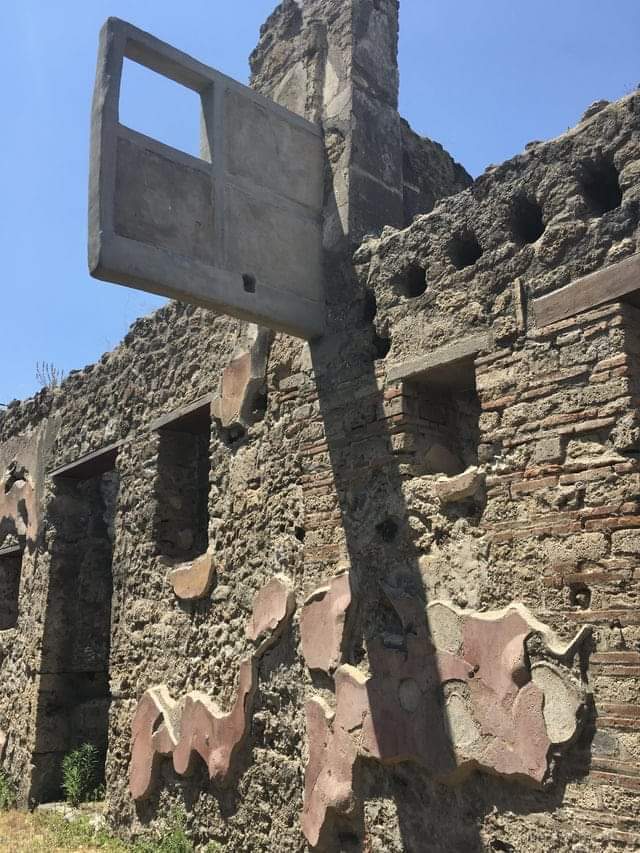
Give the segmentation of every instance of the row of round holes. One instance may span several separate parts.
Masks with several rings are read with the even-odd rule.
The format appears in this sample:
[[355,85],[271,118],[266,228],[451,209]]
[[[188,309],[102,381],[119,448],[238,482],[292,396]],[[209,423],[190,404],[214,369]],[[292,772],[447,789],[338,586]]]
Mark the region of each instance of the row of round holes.
[[[585,199],[593,215],[599,216],[620,206],[622,199],[622,192],[619,182],[618,172],[612,162],[603,162],[595,166],[585,167],[581,185]],[[516,242],[520,245],[535,243],[545,231],[542,209],[536,201],[526,196],[517,196],[512,205],[511,226]],[[474,233],[468,230],[456,234],[449,242],[447,248],[449,258],[456,269],[461,270],[476,263],[483,254],[483,250]],[[426,271],[418,265],[413,265],[404,272],[401,284],[404,296],[414,298],[423,294],[427,288]]]

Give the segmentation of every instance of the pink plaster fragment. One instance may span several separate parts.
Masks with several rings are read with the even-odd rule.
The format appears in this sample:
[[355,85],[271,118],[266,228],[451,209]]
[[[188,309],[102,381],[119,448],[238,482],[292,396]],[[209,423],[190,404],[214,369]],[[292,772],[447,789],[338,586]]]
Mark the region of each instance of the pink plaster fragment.
[[345,620],[351,601],[351,591],[349,574],[345,572],[333,578],[328,585],[314,591],[305,603],[300,619],[300,627],[303,655],[308,668],[329,673],[337,667],[340,661]]
[[4,474],[0,482],[0,526],[6,521],[12,523],[18,536],[24,536],[35,540],[36,502],[36,493],[32,480],[27,472],[22,472],[10,466]]
[[[389,764],[413,760],[440,782],[455,784],[475,769],[531,784],[541,784],[548,773],[548,754],[552,743],[543,711],[549,698],[532,680],[524,642],[533,633],[539,633],[551,655],[560,648],[550,631],[518,604],[497,612],[481,614],[460,610],[445,602],[434,602],[431,612],[440,622],[432,633],[423,602],[405,593],[389,589],[386,593],[406,632],[403,649],[387,648],[383,640],[375,637],[369,644],[370,676],[347,664],[335,671],[335,713],[318,698],[307,703],[309,750],[302,827],[309,844],[317,844],[330,811],[346,815],[353,807],[352,771],[358,755]],[[578,708],[572,697],[563,717],[563,725]],[[434,646],[434,636],[447,645],[445,650]],[[571,681],[558,670],[557,679]],[[570,688],[565,695],[575,697],[575,688]]]
[[268,637],[272,640],[277,638],[273,636],[279,626],[283,627],[295,610],[295,594],[287,577],[278,575],[272,578],[256,595],[253,602],[252,615],[246,626],[246,635],[252,642],[256,642],[262,637]]
[[178,565],[170,571],[169,576],[176,596],[182,600],[188,601],[201,599],[209,595],[215,576],[216,572],[211,553],[206,553],[189,563]]
[[140,700],[135,713],[132,725],[131,758],[129,780],[130,791],[133,798],[139,800],[146,798],[151,790],[157,768],[157,753],[153,743],[154,733],[161,719],[169,716],[175,704],[164,687],[160,686],[147,691]]
[[219,420],[224,429],[239,426],[246,427],[251,421],[256,401],[265,386],[268,357],[274,333],[266,328],[250,325],[248,334],[247,349],[237,354],[223,372],[220,395],[214,399],[212,406],[212,415]]
[[130,769],[130,790],[133,798],[139,800],[148,796],[154,784],[160,757],[172,756],[175,771],[181,776],[191,773],[198,757],[206,763],[211,780],[224,784],[229,775],[237,750],[246,736],[252,712],[252,704],[258,682],[258,660],[267,648],[278,638],[293,612],[295,600],[288,582],[283,578],[274,578],[258,594],[254,602],[255,609],[251,624],[257,631],[254,638],[262,640],[251,656],[241,662],[236,696],[230,711],[224,712],[204,693],[190,692],[177,703],[171,698],[165,686],[154,687],[146,691],[140,700],[132,724],[132,747]]

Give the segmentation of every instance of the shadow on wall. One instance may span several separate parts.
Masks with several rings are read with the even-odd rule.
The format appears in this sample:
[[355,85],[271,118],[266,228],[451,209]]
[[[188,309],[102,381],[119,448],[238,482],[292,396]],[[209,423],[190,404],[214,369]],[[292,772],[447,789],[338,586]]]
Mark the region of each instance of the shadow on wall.
[[157,552],[163,556],[173,559],[187,561],[207,552],[208,542],[209,449],[210,424],[207,418],[203,424],[181,430],[178,425],[159,431],[158,466],[158,477],[156,485],[156,509],[154,530]]
[[[349,265],[338,265],[325,273],[328,305],[340,306],[356,327],[331,333],[310,346],[335,489],[338,495],[350,571],[352,601],[345,633],[343,660],[348,664],[339,668],[336,675],[336,714],[333,724],[334,738],[342,725],[341,704],[347,717],[369,718],[359,735],[365,750],[351,747],[349,766],[333,766],[334,783],[352,791],[343,790],[327,822],[315,821],[321,828],[317,846],[327,850],[367,850],[363,817],[366,797],[390,795],[394,799],[403,850],[425,849],[421,816],[407,790],[412,784],[402,768],[386,780],[379,765],[398,765],[415,758],[435,775],[450,775],[456,768],[452,737],[445,709],[445,695],[435,655],[425,653],[433,648],[427,614],[427,594],[407,520],[408,512],[403,487],[410,455],[394,448],[394,437],[381,414],[386,406],[376,370],[384,350],[376,340],[371,323],[376,311],[371,298],[345,306],[345,295],[358,293]],[[475,820],[450,828],[467,851],[481,850]],[[367,658],[370,678],[358,677],[355,667]],[[352,741],[350,733],[334,746],[344,754],[346,743]],[[352,376],[336,387],[336,377]],[[443,844],[449,830],[440,825]],[[386,792],[374,791],[384,784]]]
[[[493,808],[520,813],[547,811],[561,804],[567,779],[588,773],[589,730],[582,732],[583,760],[566,769],[549,791],[549,761],[556,745],[572,742],[583,697],[577,687],[561,686],[562,674],[548,659],[572,656],[585,634],[581,633],[565,648],[522,607],[514,605],[489,616],[428,599],[421,558],[449,536],[448,523],[463,518],[469,526],[479,526],[486,501],[473,476],[459,473],[477,460],[479,404],[473,387],[454,388],[384,388],[380,349],[371,322],[376,313],[370,295],[364,298],[345,264],[326,272],[329,305],[339,306],[340,326],[311,347],[329,461],[323,466],[310,455],[308,476],[332,482],[326,493],[337,492],[343,529],[324,528],[324,545],[340,545],[348,560],[351,597],[341,653],[332,672],[335,708],[316,698],[307,702],[307,732],[310,756],[306,772],[304,832],[311,845],[327,851],[372,850],[364,825],[397,825],[400,837],[385,837],[390,849],[416,851],[485,850],[480,823]],[[549,682],[564,693],[555,731],[543,714]],[[423,490],[419,534],[415,530],[416,501],[406,498],[428,478],[431,485]],[[528,655],[527,638],[541,635],[546,652],[534,664]],[[433,473],[453,475],[439,501]],[[495,834],[488,849],[514,849]],[[329,684],[317,669],[311,676],[318,691]],[[312,514],[318,489],[305,499]],[[491,780],[474,772],[478,767],[499,778]],[[464,781],[465,799],[460,800],[459,785]],[[351,317],[353,326],[346,330],[344,317]],[[428,447],[439,448],[430,458]]]

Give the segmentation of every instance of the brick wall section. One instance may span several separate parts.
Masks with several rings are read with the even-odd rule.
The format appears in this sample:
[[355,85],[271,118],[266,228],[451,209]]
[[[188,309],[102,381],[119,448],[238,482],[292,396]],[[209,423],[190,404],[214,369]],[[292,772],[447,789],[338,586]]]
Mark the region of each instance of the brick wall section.
[[[439,536],[438,555],[419,559],[428,598],[443,596],[489,610],[518,599],[568,640],[582,624],[593,625],[592,647],[585,657],[573,661],[575,677],[587,680],[590,698],[580,739],[565,758],[558,780],[544,795],[512,790],[503,807],[528,810],[542,808],[535,833],[523,817],[496,826],[491,818],[485,822],[482,837],[537,849],[634,849],[640,826],[636,813],[640,794],[640,620],[637,603],[640,574],[640,473],[636,424],[640,311],[631,305],[614,303],[531,333],[526,342],[480,355],[476,361],[477,390],[482,410],[478,451],[480,465],[486,472],[486,503],[448,510],[431,498],[437,474],[426,475],[419,468],[424,448],[413,440],[428,421],[417,416],[415,387],[401,384],[385,387],[382,364],[375,369],[376,387],[363,396],[363,376],[337,386],[321,418],[317,394],[303,374],[291,379],[300,394],[291,432],[308,438],[301,443],[305,505],[305,580],[309,585],[350,557],[353,572],[359,557],[371,563],[362,582],[373,584],[374,564],[389,558],[373,531],[387,516],[373,496],[369,510],[379,512],[375,518],[344,519],[346,506],[358,513],[352,498],[399,476],[407,506],[393,507],[393,488],[388,493],[387,513],[407,522],[413,543],[421,553]],[[473,787],[472,800],[490,802],[493,783],[486,781],[484,793]],[[368,531],[356,549],[349,539],[359,523]],[[394,541],[398,566],[403,564],[405,543]],[[367,617],[360,614],[363,636],[367,635]],[[420,521],[415,516],[419,496],[423,500]],[[466,551],[462,563],[456,562],[461,545]],[[439,790],[441,807],[446,808],[446,794]]]
[[[640,617],[637,609],[640,574],[640,475],[637,422],[638,392],[638,335],[640,312],[630,305],[612,304],[531,333],[531,343],[518,352],[508,350],[477,360],[478,387],[483,409],[483,451],[488,457],[502,453],[509,460],[488,477],[485,528],[492,543],[488,593],[504,584],[503,573],[508,567],[517,586],[513,591],[562,633],[581,623],[594,625],[594,647],[589,663],[589,684],[593,693],[596,733],[588,779],[592,783],[628,792],[640,792]],[[638,830],[634,812],[627,807],[611,825],[621,839],[632,840],[621,830]],[[600,790],[594,794],[604,812],[606,795]],[[611,816],[600,813],[603,825],[609,824]],[[597,822],[592,811],[588,822]]]

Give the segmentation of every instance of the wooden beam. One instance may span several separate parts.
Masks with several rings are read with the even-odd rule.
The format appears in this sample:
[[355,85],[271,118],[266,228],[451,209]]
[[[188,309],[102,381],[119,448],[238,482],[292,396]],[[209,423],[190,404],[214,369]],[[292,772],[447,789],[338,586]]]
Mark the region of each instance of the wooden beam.
[[178,432],[184,432],[198,434],[205,432],[210,428],[211,416],[211,405],[213,398],[213,394],[209,394],[172,412],[163,415],[152,422],[150,426],[150,431],[168,430]]
[[0,559],[10,557],[17,557],[22,555],[23,551],[22,546],[18,545],[7,545],[9,546],[0,547]]
[[605,303],[628,297],[640,290],[640,254],[635,254],[626,259],[575,281],[557,291],[532,301],[536,327],[543,327],[583,312]]
[[63,478],[79,480],[89,479],[98,476],[114,469],[119,449],[123,442],[118,442],[84,455],[74,461],[49,472],[50,476],[54,478]]
[[405,362],[391,366],[387,373],[387,382],[392,383],[403,381],[411,381],[446,388],[454,388],[458,390],[467,390],[475,388],[475,379],[474,360],[479,352],[493,348],[493,338],[490,332],[486,331],[465,338],[455,343],[446,345],[435,350]]

